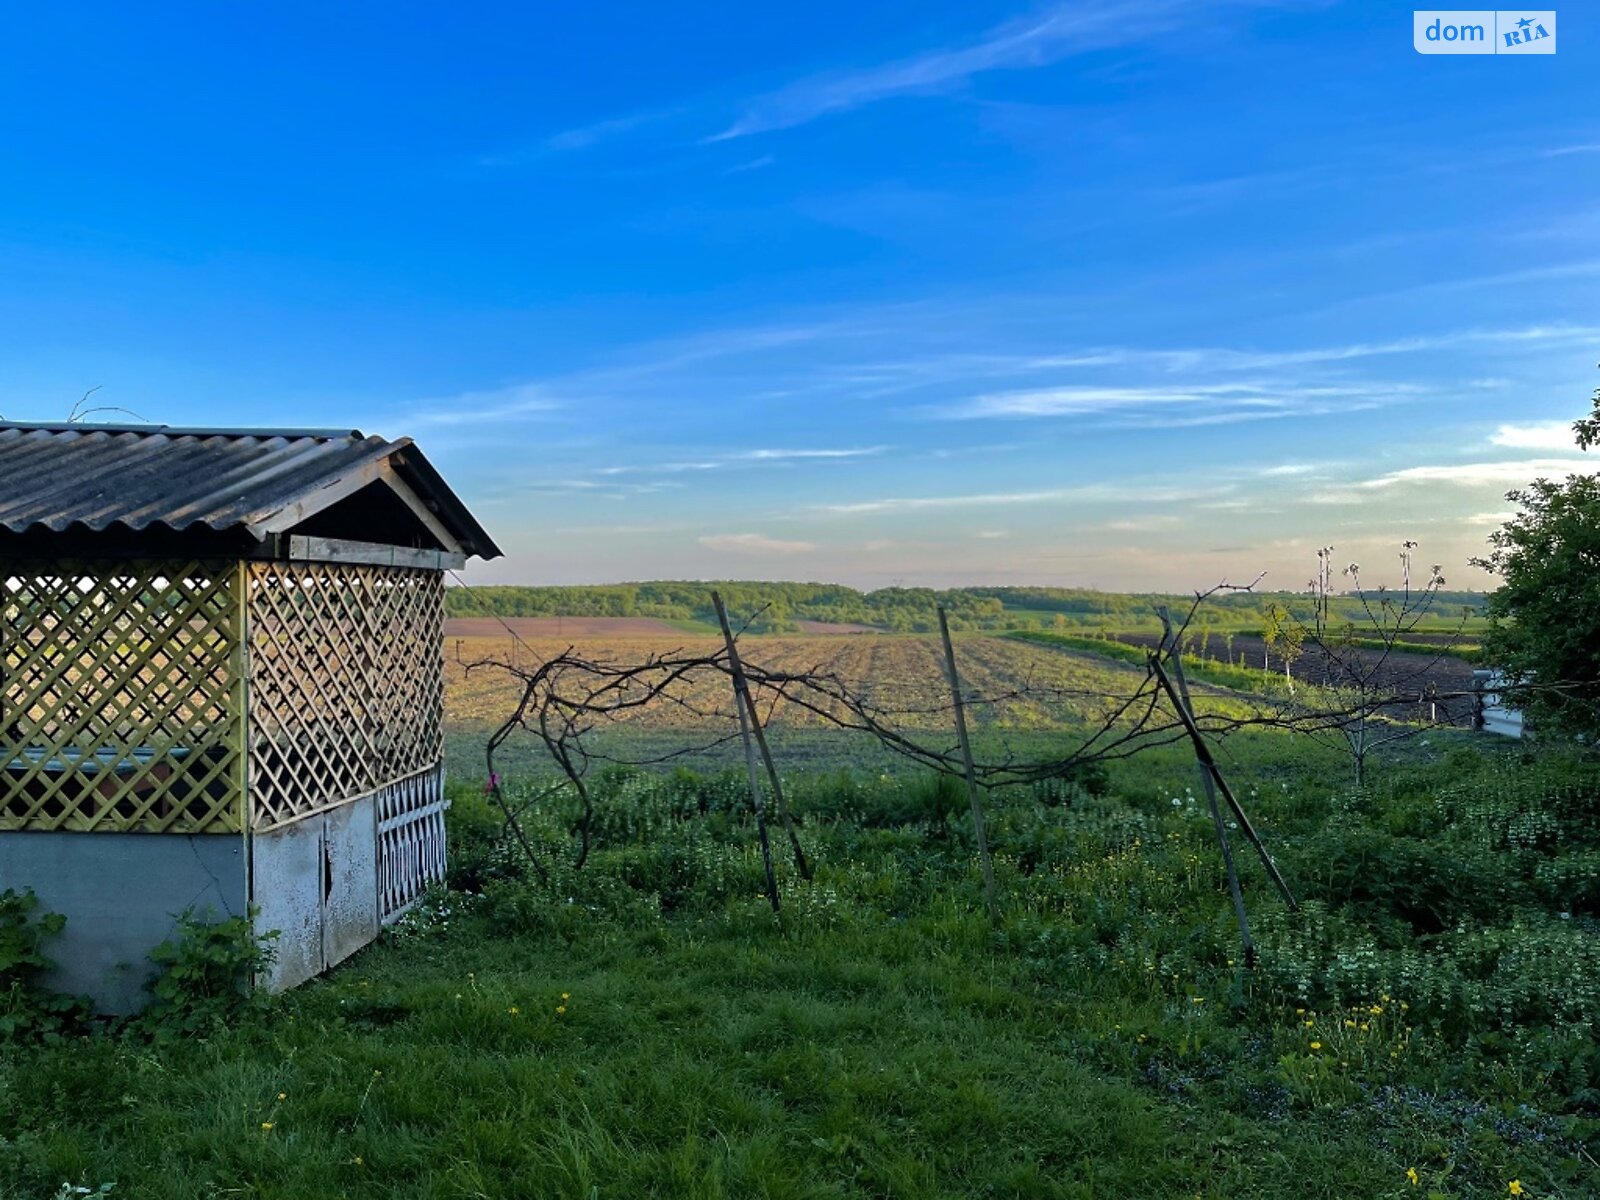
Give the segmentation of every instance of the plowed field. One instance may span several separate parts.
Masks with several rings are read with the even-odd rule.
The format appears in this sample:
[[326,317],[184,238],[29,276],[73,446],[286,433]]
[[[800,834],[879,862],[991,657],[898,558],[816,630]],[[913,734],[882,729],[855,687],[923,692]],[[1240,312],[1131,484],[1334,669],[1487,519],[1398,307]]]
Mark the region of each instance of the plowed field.
[[[974,636],[957,639],[957,658],[967,688],[980,699],[970,707],[974,725],[1013,729],[1046,729],[1095,719],[1106,710],[1108,695],[1125,694],[1137,686],[1143,673],[1118,664],[994,637]],[[939,646],[934,637],[816,635],[744,639],[741,652],[748,664],[774,670],[835,675],[905,728],[950,728],[951,720]],[[525,637],[513,645],[505,638],[451,638],[447,640],[447,707],[452,726],[478,728],[498,723],[511,711],[519,691],[515,678],[492,664],[509,661],[528,667],[575,644],[581,655],[625,665],[642,662],[649,656],[675,653],[712,654],[718,642],[682,633],[673,637]],[[629,715],[624,723],[640,729],[696,729],[733,720],[728,679],[709,669],[683,681],[674,693],[691,707],[663,701]],[[761,698],[774,726],[827,727],[819,715],[769,695]]]

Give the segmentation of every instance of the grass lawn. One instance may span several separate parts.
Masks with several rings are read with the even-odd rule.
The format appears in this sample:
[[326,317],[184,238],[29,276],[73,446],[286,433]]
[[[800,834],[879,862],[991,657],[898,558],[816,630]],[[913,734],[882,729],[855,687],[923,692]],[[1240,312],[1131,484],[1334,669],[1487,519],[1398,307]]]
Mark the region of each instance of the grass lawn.
[[[782,864],[783,916],[769,911],[739,777],[612,773],[601,779],[596,853],[582,873],[564,865],[571,812],[543,808],[527,824],[556,872],[552,890],[532,880],[474,788],[457,789],[452,882],[400,928],[335,972],[199,1038],[153,1039],[137,1030],[0,1048],[0,1198],[44,1200],[65,1181],[133,1197],[1114,1197],[1151,1198],[1505,1196],[1513,1179],[1531,1196],[1596,1196],[1594,1019],[1600,1014],[1593,767],[1456,755],[1449,767],[1397,768],[1387,789],[1352,797],[1299,745],[1280,735],[1230,744],[1242,786],[1306,908],[1290,915],[1245,862],[1262,966],[1245,974],[1207,817],[1189,797],[1193,765],[1174,753],[1117,768],[1101,794],[1020,789],[989,798],[1004,921],[990,926],[959,800],[928,780],[829,775],[791,781],[818,878],[807,885]],[[1494,840],[1528,812],[1542,813],[1541,837]]]
[[984,921],[963,904],[948,902],[912,919],[849,933],[798,920],[782,932],[754,906],[730,919],[560,939],[460,939],[380,947],[331,979],[290,998],[261,1026],[158,1051],[109,1042],[46,1053],[5,1079],[5,1113],[49,1122],[11,1147],[9,1196],[47,1196],[54,1180],[117,1181],[125,1194],[178,1197],[203,1195],[449,1197],[1227,1196],[1383,1194],[1406,1169],[1395,1157],[1373,1157],[1366,1132],[1322,1111],[1273,1119],[1274,1096],[1237,1096],[1222,1106],[1198,1103],[1201,1077],[1218,1051],[1247,1053],[1220,1024],[1173,1007],[1051,985],[1015,956],[998,950]]

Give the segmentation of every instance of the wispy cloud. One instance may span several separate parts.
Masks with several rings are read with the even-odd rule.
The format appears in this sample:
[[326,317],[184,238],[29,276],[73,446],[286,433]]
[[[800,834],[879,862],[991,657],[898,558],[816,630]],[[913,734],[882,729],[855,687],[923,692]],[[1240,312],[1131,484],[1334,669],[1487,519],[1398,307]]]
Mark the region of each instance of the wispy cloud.
[[1060,4],[1039,15],[1004,23],[970,44],[938,50],[868,68],[813,76],[747,102],[733,123],[708,141],[724,141],[802,125],[827,115],[848,111],[896,96],[929,93],[951,88],[983,72],[1043,66],[1076,54],[1138,42],[1178,27],[1207,5],[1188,0],[1124,0],[1120,3]]
[[1183,517],[1170,514],[1158,514],[1135,518],[1118,518],[1105,523],[1101,528],[1107,531],[1122,533],[1138,533],[1155,532],[1178,527],[1188,524]]
[[[1466,329],[1422,336],[1275,350],[1211,347],[1108,346],[1037,353],[942,354],[875,362],[855,362],[836,370],[835,384],[872,397],[911,392],[934,386],[1088,372],[1103,368],[1123,368],[1130,373],[1186,376],[1198,383],[1219,383],[1206,377],[1232,377],[1251,373],[1271,379],[1283,371],[1299,368],[1353,366],[1367,360],[1469,349],[1600,347],[1600,325],[1547,324],[1515,327]],[[1498,386],[1500,380],[1473,380],[1471,386]]]
[[[721,131],[699,138],[701,144],[712,144],[804,125],[820,118],[858,109],[893,97],[946,93],[985,73],[1045,67],[1077,55],[1138,44],[1202,22],[1213,21],[1220,10],[1287,6],[1296,0],[1109,0],[1099,5],[1063,0],[1040,11],[1002,23],[966,43],[934,49],[874,65],[821,72],[734,104],[736,115]],[[481,166],[514,166],[545,155],[585,149],[668,120],[689,120],[688,114],[714,106],[714,100],[701,100],[613,116],[555,133],[529,149],[483,156]],[[773,157],[763,156],[725,168],[723,175],[770,166]]]
[[1582,468],[1583,460],[1575,459],[1540,458],[1520,460],[1420,466],[1402,469],[1360,482],[1356,486],[1365,489],[1380,489],[1412,484],[1451,484],[1462,485],[1521,484],[1542,477],[1565,477]]
[[682,483],[660,480],[647,483],[599,482],[588,479],[536,480],[504,489],[496,498],[504,500],[518,496],[541,495],[547,496],[564,495],[583,495],[591,498],[621,501],[633,497],[652,494],[684,487]]
[[1575,431],[1571,421],[1551,421],[1501,424],[1489,438],[1490,444],[1520,449],[1547,450],[1573,450],[1577,448]]
[[[1404,494],[1406,505],[1418,503],[1431,495],[1452,506],[1460,502],[1460,494],[1452,489],[1493,488],[1500,491],[1524,485],[1538,478],[1563,478],[1590,468],[1588,463],[1574,452],[1572,457],[1546,457],[1420,465],[1397,469],[1366,478],[1330,480],[1314,471],[1299,477],[1321,485],[1321,490],[1295,493],[1296,502],[1320,506],[1373,512],[1384,511]],[[1200,506],[1210,508],[1247,507],[1231,499]],[[1392,498],[1379,504],[1376,493],[1391,493]],[[1469,523],[1485,523],[1478,518],[1471,518]]]
[[478,159],[478,166],[493,168],[522,166],[549,155],[586,149],[596,144],[678,116],[683,111],[678,106],[619,115],[558,132],[530,146],[515,150],[484,155]]
[[596,473],[605,476],[645,473],[679,473],[717,470],[726,465],[719,461],[669,461],[656,464],[610,466],[597,469]]
[[875,514],[973,507],[978,508],[1046,504],[1066,501],[1120,503],[1179,503],[1214,497],[1232,490],[1227,486],[1200,489],[1131,482],[1124,484],[1090,484],[1067,488],[918,497],[898,497],[810,506],[810,511],[839,515]]
[[1134,413],[1139,411],[1204,408],[1208,411],[1190,416],[1161,416],[1163,423],[1206,424],[1253,419],[1266,419],[1290,414],[1313,415],[1321,412],[1348,411],[1352,402],[1377,403],[1421,390],[1415,385],[1387,384],[1308,386],[1263,382],[1197,383],[1176,386],[1106,387],[1076,385],[985,394],[955,404],[927,409],[928,415],[951,419],[1067,417]]
[[1283,351],[1248,351],[1226,348],[1179,350],[1122,350],[1123,355],[1136,356],[1174,370],[1271,370],[1289,367],[1347,362],[1371,358],[1485,346],[1561,343],[1581,345],[1600,344],[1600,325],[1551,324],[1493,329],[1466,329],[1431,335]]
[[815,511],[845,515],[914,511],[945,508],[979,507],[1043,503],[1068,499],[1072,493],[1068,488],[1025,492],[995,493],[930,497],[902,497],[812,506]]
[[[1556,323],[1456,330],[1423,336],[1274,349],[1226,347],[1066,346],[1035,351],[882,355],[872,353],[901,342],[918,345],[932,325],[968,322],[969,310],[887,305],[833,312],[823,319],[711,330],[691,336],[619,349],[605,366],[419,403],[400,416],[410,424],[436,426],[538,419],[564,407],[622,404],[669,389],[704,397],[709,389],[751,400],[846,397],[855,403],[887,396],[949,393],[964,386],[979,391],[978,398],[941,400],[916,415],[948,418],[1005,415],[987,409],[1032,403],[1089,404],[1137,425],[1140,410],[1196,425],[1259,419],[1297,409],[1273,405],[1264,393],[1249,403],[1248,390],[1298,397],[1298,404],[1356,405],[1402,398],[1405,385],[1363,384],[1369,394],[1326,392],[1320,400],[1306,390],[1320,381],[1308,369],[1325,367],[1320,382],[1348,388],[1352,371],[1364,360],[1456,350],[1600,348],[1600,326]],[[1154,396],[1236,387],[1242,403],[1179,416]],[[654,471],[708,470],[739,461],[738,452],[711,451],[702,456],[647,465]],[[886,447],[846,448],[852,456],[883,452]],[[774,461],[807,457],[779,450],[765,456]],[[618,466],[615,474],[644,470],[646,466]],[[811,457],[847,457],[828,450]],[[1107,380],[1104,387],[1080,381]]]
[[405,419],[414,426],[447,426],[535,418],[551,413],[562,406],[539,385],[525,384],[490,390],[464,392],[453,396],[422,401]]
[[1550,149],[1543,152],[1543,157],[1559,157],[1584,154],[1593,154],[1600,153],[1600,142],[1567,145]]
[[697,539],[701,546],[721,552],[756,555],[791,555],[812,553],[819,549],[814,542],[782,540],[755,533],[705,535]]
[[715,458],[693,461],[668,461],[663,463],[610,466],[598,469],[596,473],[602,475],[615,475],[645,473],[671,473],[721,470],[729,467],[762,463],[777,465],[803,461],[828,461],[853,459],[878,455],[890,448],[885,446],[831,449],[800,449],[766,448],[732,452]]
[[861,448],[831,449],[757,449],[730,456],[737,461],[765,461],[807,459],[829,459],[852,458],[876,455],[886,450],[886,445]]
[[1429,294],[1462,292],[1490,288],[1501,288],[1566,279],[1588,279],[1600,276],[1600,258],[1592,258],[1423,283],[1357,297],[1349,301],[1342,301],[1332,307],[1342,307],[1348,304],[1392,299]]

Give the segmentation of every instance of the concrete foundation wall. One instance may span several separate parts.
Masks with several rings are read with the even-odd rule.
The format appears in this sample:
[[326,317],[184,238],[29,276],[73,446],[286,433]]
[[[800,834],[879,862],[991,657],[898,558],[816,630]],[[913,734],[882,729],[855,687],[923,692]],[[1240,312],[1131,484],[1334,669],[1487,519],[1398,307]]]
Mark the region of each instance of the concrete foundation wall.
[[45,952],[58,966],[50,985],[65,993],[89,995],[103,1012],[121,1014],[135,1011],[145,1002],[144,985],[154,971],[147,953],[175,933],[175,916],[191,908],[200,919],[221,920],[246,913],[246,874],[243,838],[238,835],[0,831],[0,889],[34,890],[44,911],[63,914],[68,920],[62,933],[46,945]]
[[[257,908],[253,926],[259,935],[274,932],[274,960],[259,982],[272,991],[285,990],[318,975],[377,938],[385,920],[397,917],[444,869],[442,774],[436,769],[396,786],[280,828],[251,834],[247,868],[244,836],[135,833],[0,832],[0,889],[34,890],[45,911],[64,914],[68,924],[45,950],[59,968],[48,984],[63,992],[89,995],[102,1012],[124,1014],[141,1008],[153,969],[148,952],[176,934],[176,916],[192,908],[199,919],[216,921],[246,914],[251,903]],[[390,813],[380,826],[379,806]]]

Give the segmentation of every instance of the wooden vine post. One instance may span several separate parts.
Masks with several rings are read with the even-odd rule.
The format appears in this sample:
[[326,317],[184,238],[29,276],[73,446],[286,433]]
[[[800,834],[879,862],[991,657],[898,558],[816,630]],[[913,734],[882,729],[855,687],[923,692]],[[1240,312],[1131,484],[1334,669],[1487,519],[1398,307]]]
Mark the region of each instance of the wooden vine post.
[[765,811],[765,801],[759,775],[756,752],[751,732],[753,707],[749,699],[748,686],[742,671],[726,610],[719,593],[713,590],[712,598],[730,658],[737,712],[747,768],[748,779],[756,822],[769,900],[774,913],[780,912],[780,899],[773,865]]
[[1250,821],[1218,767],[1194,718],[1186,707],[1157,655],[1151,654],[1150,667],[1157,681],[1167,693],[1194,747],[1196,757],[1202,768],[1215,783],[1247,838],[1253,846],[1281,897],[1292,911],[1298,911],[1298,904]]
[[813,879],[813,872],[801,845],[776,766],[764,732],[764,725],[758,714],[729,624],[719,594],[712,593],[724,634],[737,694],[741,699],[749,719],[750,729],[766,769],[773,794],[775,810],[789,840],[796,867],[802,878],[808,882]]
[[[1256,961],[1256,951],[1250,932],[1248,918],[1236,865],[1226,827],[1218,801],[1215,783],[1204,763],[1196,761],[1224,863],[1231,897],[1240,931],[1244,969],[1253,971]],[[1182,706],[1192,722],[1194,710],[1182,664],[1181,655],[1173,638],[1168,610],[1164,606],[1157,609],[1165,631],[1161,648],[1165,649],[1170,643],[1173,677]]]
[[952,693],[955,721],[961,753],[985,891],[986,906],[991,921],[998,922],[1000,917],[991,855],[987,841],[984,818],[967,727],[960,681],[945,609],[940,605],[937,610],[949,681]]

